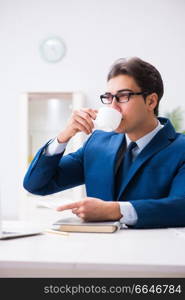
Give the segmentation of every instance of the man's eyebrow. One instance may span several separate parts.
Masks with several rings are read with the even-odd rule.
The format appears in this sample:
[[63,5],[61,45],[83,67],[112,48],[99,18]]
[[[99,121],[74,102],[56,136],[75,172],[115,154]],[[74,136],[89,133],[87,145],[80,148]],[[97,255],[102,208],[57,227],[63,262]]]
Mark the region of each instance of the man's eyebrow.
[[[124,92],[124,91],[133,92],[133,90],[129,89],[120,89],[122,90],[118,90],[117,93]],[[112,94],[109,92],[105,92],[105,94]]]
[[120,89],[122,90],[118,90],[117,93],[125,91],[128,91],[133,92],[133,90],[129,89]]

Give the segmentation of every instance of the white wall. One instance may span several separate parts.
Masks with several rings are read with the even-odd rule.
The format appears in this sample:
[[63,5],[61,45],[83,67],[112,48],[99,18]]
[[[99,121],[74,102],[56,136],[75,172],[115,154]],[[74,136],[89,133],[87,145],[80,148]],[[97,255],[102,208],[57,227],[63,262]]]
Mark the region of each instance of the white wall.
[[[0,0],[0,94],[1,108],[0,112],[1,144],[0,149],[3,197],[4,206],[7,215],[12,216],[16,215],[16,202],[18,198],[18,182],[16,176],[18,168],[17,159],[18,146],[17,142],[18,114],[17,106],[19,94],[24,91],[64,91],[81,90],[87,95],[87,106],[96,107],[100,105],[98,96],[105,88],[105,79],[109,68],[115,59],[128,56],[138,56],[154,64],[161,72],[165,85],[165,94],[161,104],[161,113],[180,105],[185,109],[184,90],[185,68],[185,1],[181,0],[61,0]],[[38,50],[39,42],[50,34],[59,35],[64,39],[67,47],[67,54],[61,62],[56,64],[47,64],[40,58]]]

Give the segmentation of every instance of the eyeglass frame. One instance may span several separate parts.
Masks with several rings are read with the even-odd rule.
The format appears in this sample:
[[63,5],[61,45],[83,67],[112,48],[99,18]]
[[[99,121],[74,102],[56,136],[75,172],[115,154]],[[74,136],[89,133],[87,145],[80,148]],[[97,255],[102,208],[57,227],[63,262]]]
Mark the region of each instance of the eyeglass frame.
[[[100,95],[100,99],[103,104],[112,104],[114,97],[118,103],[125,103],[129,101],[131,96],[134,95],[146,95],[150,93],[146,91],[144,92],[134,92],[127,90],[123,89],[125,90],[121,90],[119,91],[115,94],[107,93]],[[123,101],[120,101],[118,94],[122,92],[127,92],[128,94],[128,99]],[[102,99],[106,94],[111,96],[112,97],[112,101],[109,103],[104,103]]]

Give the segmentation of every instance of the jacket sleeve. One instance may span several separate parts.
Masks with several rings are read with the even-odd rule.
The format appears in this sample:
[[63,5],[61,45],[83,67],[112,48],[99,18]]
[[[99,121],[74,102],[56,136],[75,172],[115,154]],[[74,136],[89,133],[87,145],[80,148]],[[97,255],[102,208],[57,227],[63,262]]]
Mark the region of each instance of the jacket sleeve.
[[38,195],[47,195],[62,191],[82,184],[84,183],[84,176],[83,159],[85,143],[84,146],[77,151],[73,153],[63,156],[64,153],[59,154],[51,156],[44,155],[45,149],[48,145],[48,143],[39,150],[32,162],[24,178],[23,185],[25,189],[31,193]]
[[136,211],[138,216],[138,220],[136,224],[131,227],[136,228],[149,228],[172,227],[185,227],[185,162],[183,162],[180,167],[172,182],[170,191],[168,196],[160,199],[146,199],[132,200],[130,201]]

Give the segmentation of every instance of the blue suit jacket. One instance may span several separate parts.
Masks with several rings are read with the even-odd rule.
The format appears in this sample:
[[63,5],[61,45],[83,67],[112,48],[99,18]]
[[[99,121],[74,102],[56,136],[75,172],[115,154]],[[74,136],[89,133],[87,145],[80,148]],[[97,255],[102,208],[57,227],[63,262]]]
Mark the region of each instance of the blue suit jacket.
[[43,153],[47,144],[39,150],[31,164],[24,179],[24,188],[33,194],[46,195],[54,193],[83,184],[85,183],[87,196],[99,198],[108,201],[130,201],[136,210],[138,217],[138,222],[132,227],[137,228],[168,227],[185,226],[185,136],[181,134],[176,133],[170,121],[164,118],[159,118],[160,122],[165,125],[154,137],[150,142],[139,154],[130,169],[120,188],[118,199],[114,199],[114,182],[116,155],[123,139],[124,135],[113,132],[95,131],[84,144],[84,146],[74,153],[66,155],[61,154],[52,156],[45,156]]

